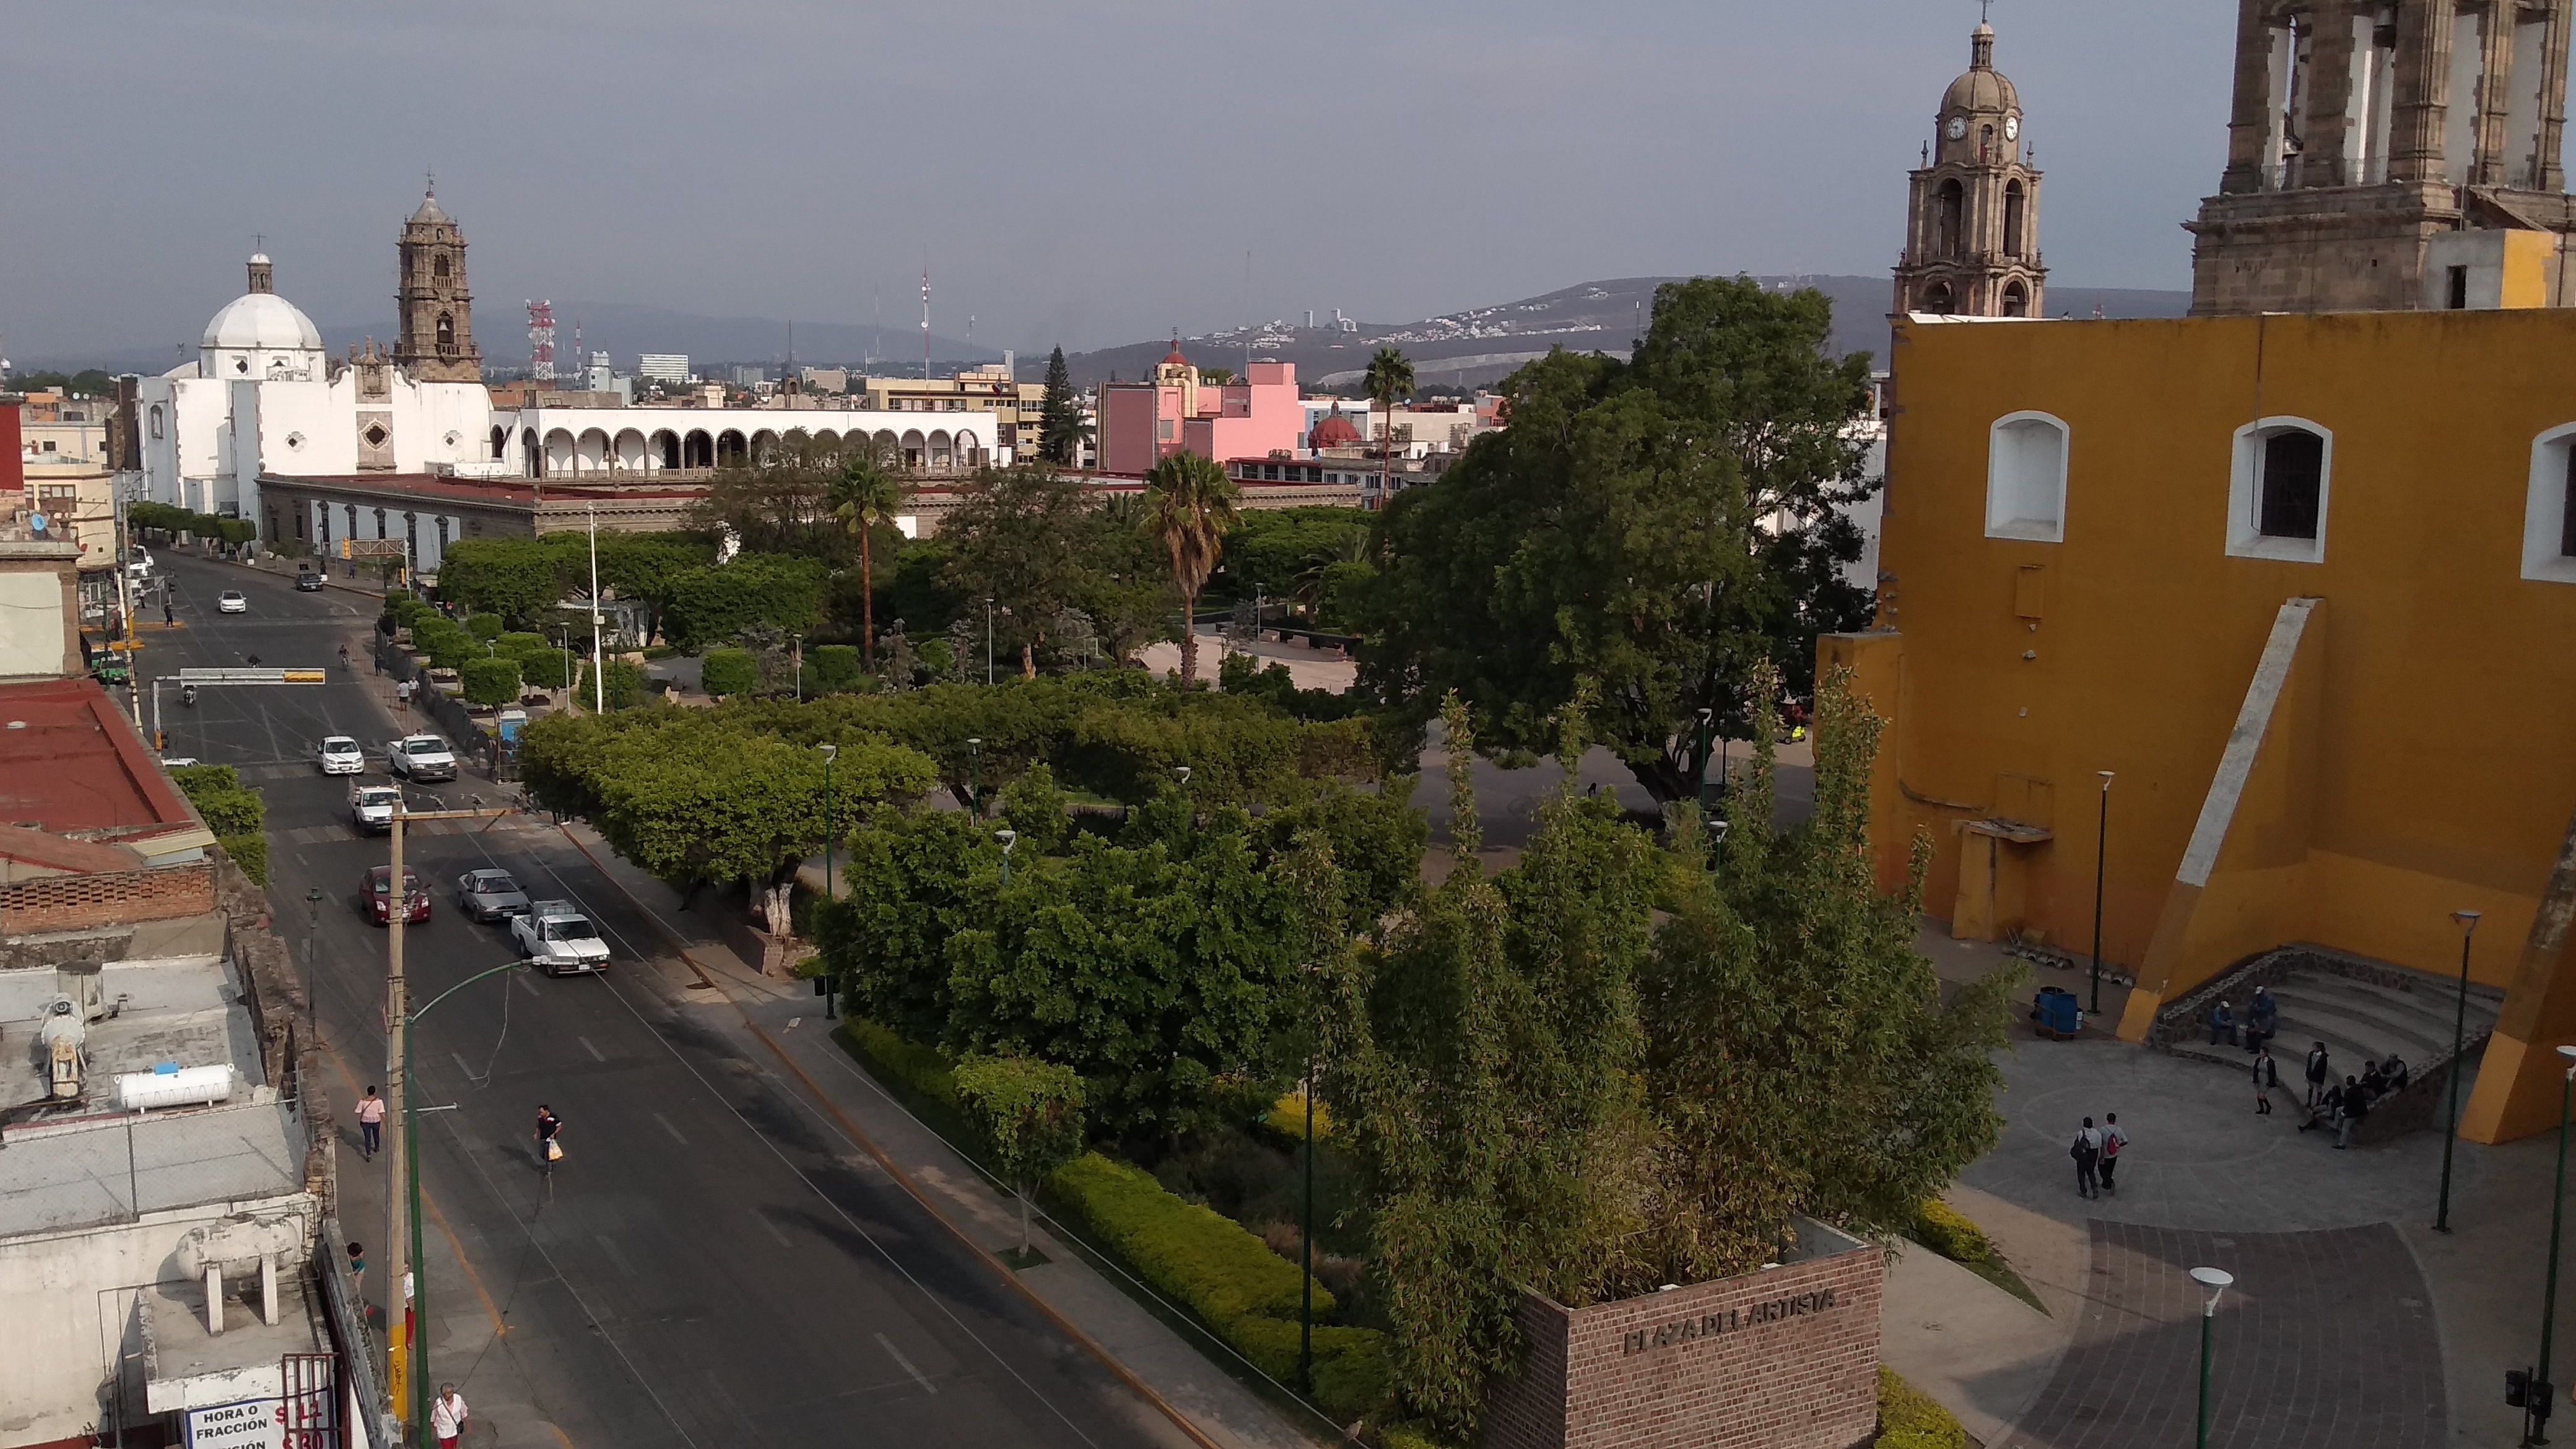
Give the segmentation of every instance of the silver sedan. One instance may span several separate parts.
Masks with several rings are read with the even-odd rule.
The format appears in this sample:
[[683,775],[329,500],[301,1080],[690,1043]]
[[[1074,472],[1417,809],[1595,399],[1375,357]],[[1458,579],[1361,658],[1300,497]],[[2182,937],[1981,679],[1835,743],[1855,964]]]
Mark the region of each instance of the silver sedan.
[[460,910],[470,918],[483,921],[495,921],[526,913],[530,907],[530,900],[508,872],[495,869],[482,869],[467,872],[457,879],[457,894]]

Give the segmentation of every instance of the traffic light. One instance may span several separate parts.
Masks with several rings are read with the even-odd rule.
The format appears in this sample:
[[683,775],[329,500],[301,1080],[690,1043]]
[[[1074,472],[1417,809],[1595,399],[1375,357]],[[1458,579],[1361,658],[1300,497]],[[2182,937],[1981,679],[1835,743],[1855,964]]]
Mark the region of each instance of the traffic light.
[[2505,1378],[2506,1386],[2505,1396],[2507,1407],[2524,1408],[2529,1406],[2530,1376],[2525,1370],[2506,1370]]

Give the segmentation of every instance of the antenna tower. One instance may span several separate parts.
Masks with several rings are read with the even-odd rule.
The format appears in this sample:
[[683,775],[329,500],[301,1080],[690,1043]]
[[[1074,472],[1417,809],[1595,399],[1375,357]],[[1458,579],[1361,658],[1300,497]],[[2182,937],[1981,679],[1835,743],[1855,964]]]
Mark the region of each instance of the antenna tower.
[[526,305],[529,324],[528,334],[531,345],[530,377],[535,381],[550,382],[556,378],[554,354],[555,327],[550,301],[528,301]]
[[930,290],[929,275],[925,267],[922,283],[922,299],[923,381],[929,380],[931,363],[930,304]]

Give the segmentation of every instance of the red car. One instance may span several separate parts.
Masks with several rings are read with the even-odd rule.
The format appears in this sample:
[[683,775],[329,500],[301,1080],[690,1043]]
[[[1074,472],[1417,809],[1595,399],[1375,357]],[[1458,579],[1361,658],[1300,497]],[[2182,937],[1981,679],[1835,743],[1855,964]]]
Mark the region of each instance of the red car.
[[[388,864],[370,867],[362,881],[360,895],[373,922],[379,925],[390,925],[391,892],[390,887],[391,868]],[[431,917],[431,897],[418,873],[406,868],[404,878],[406,904],[405,921],[407,925],[425,924]]]

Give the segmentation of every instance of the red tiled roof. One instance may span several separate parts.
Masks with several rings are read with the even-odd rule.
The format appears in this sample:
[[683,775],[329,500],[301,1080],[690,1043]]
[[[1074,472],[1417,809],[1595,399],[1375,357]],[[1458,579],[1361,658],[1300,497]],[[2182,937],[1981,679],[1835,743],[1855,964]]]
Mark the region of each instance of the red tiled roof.
[[58,836],[75,832],[140,831],[197,825],[196,816],[163,771],[142,737],[100,685],[87,677],[0,686],[0,825],[26,825]]
[[0,825],[0,859],[69,874],[109,873],[131,871],[142,867],[142,856],[127,847],[71,839],[20,826]]

